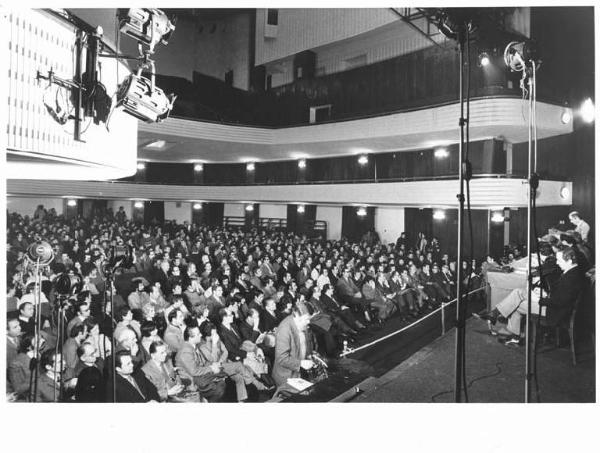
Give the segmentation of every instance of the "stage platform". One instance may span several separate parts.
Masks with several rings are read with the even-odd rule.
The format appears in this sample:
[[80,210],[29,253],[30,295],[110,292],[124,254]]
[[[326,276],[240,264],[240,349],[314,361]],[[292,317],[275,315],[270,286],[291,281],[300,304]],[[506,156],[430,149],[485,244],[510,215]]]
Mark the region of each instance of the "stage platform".
[[[375,379],[371,379],[358,386],[361,390],[342,400],[354,402],[411,402],[415,403],[434,402],[453,402],[455,330],[452,329],[417,352],[389,371]],[[478,319],[467,320],[466,339],[466,374],[469,403],[516,403],[524,401],[525,378],[525,347],[506,346],[498,342],[496,337],[490,335],[486,323]],[[540,402],[592,403],[596,401],[595,384],[595,352],[590,334],[576,339],[577,365],[573,367],[567,338],[563,340],[563,346],[557,349],[553,342],[540,347],[537,360]],[[532,401],[536,399],[533,386]]]

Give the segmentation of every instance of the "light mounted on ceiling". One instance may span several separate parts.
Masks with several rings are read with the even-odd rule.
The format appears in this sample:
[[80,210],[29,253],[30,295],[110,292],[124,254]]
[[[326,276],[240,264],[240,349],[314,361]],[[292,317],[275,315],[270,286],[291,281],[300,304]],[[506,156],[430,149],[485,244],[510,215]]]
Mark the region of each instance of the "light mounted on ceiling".
[[356,212],[357,216],[361,217],[365,217],[367,214],[367,209],[364,207],[359,207]]
[[141,201],[137,201],[134,203],[134,207],[137,209],[141,209],[144,208],[144,203]]
[[358,163],[362,166],[367,165],[369,161],[369,157],[368,156],[363,154],[358,159]]
[[246,165],[246,170],[250,172],[251,172],[255,170],[255,164],[252,162],[248,162]]
[[305,212],[305,206],[303,205],[298,205],[297,208],[297,213],[302,214]]
[[305,159],[301,159],[299,160],[298,161],[298,168],[303,169],[306,167],[306,161]]
[[201,163],[199,163],[194,165],[194,171],[197,172],[202,172],[203,170],[203,164]]
[[202,208],[202,204],[200,203],[194,203],[193,205],[193,209],[196,210],[201,210]]
[[67,200],[67,206],[72,207],[78,206],[77,205],[77,201],[74,199],[71,199]]

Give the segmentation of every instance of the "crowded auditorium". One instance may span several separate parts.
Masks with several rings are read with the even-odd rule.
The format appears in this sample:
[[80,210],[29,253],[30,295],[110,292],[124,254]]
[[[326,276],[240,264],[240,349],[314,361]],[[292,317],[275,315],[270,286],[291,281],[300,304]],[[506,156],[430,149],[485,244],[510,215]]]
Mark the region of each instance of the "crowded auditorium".
[[6,122],[6,377],[5,399],[9,408],[35,403],[159,403],[187,409],[197,403],[317,403],[471,403],[595,403],[595,250],[594,8],[590,6],[514,7],[265,9],[153,8],[65,8],[3,10],[5,78],[2,89]]

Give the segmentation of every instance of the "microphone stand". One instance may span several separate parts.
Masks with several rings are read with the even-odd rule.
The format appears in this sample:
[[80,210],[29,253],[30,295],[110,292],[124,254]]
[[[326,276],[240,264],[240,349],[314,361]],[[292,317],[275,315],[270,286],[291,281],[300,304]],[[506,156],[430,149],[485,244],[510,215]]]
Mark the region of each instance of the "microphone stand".
[[[39,363],[38,363],[40,344],[41,318],[41,288],[40,265],[40,257],[38,257],[36,262],[34,286],[34,308],[35,312],[34,329],[34,336],[35,340],[34,345],[34,358],[36,362],[36,366],[32,371],[30,382],[34,384],[30,386],[30,401],[36,402],[39,372]],[[32,391],[33,386],[33,393]]]
[[460,29],[457,33],[457,38],[459,46],[459,90],[460,112],[459,124],[460,128],[459,157],[459,193],[457,197],[459,203],[457,227],[458,231],[457,251],[456,292],[457,296],[456,317],[457,324],[456,329],[455,356],[455,383],[454,390],[455,402],[462,402],[462,387],[464,372],[465,359],[464,355],[465,337],[465,309],[464,292],[462,282],[462,252],[463,240],[464,206],[465,202],[464,187],[465,178],[464,169],[465,127],[467,121],[464,116],[464,112],[465,102],[463,90],[463,72],[465,44],[469,38],[469,25],[465,23],[461,25]]
[[[109,291],[109,296],[107,300],[105,291],[104,314],[106,314],[106,304],[110,303],[110,315],[111,337],[111,362],[112,370],[111,368],[112,390],[112,402],[116,402],[116,383],[115,360],[115,342],[114,333],[115,329],[114,306],[114,296],[113,285],[114,281],[113,274],[114,269],[106,268],[105,270]],[[104,356],[106,360],[106,338],[104,338]]]

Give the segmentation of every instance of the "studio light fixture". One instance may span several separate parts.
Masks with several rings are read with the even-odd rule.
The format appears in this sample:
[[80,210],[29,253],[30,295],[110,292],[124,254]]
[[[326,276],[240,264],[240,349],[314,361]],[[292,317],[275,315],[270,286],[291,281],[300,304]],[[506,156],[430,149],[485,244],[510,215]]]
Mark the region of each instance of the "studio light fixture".
[[248,162],[246,165],[246,170],[251,172],[255,170],[255,163],[251,162]]
[[356,212],[358,217],[365,217],[367,215],[367,211],[365,207],[359,207]]
[[358,159],[358,163],[362,166],[367,165],[369,160],[368,156],[363,154]]
[[301,159],[299,160],[298,161],[298,168],[303,169],[306,167],[306,161],[305,159]]
[[137,165],[137,170],[144,170],[146,167],[144,162],[138,162]]
[[449,153],[447,149],[445,148],[437,148],[434,152],[434,157],[440,159],[448,157]]
[[303,205],[298,205],[297,208],[297,213],[302,214],[305,212],[305,206]]
[[562,187],[561,188],[559,194],[562,199],[567,200],[571,194],[570,191],[569,187],[565,186],[564,186]]
[[583,121],[587,123],[592,123],[595,119],[595,107],[593,102],[591,98],[586,98],[579,109],[579,113]]
[[203,170],[203,164],[201,163],[199,163],[194,165],[194,171],[197,172],[202,172]]
[[433,212],[433,219],[437,220],[441,220],[445,219],[445,212],[442,210],[437,210]]
[[202,208],[202,204],[200,203],[194,203],[193,205],[193,209],[196,210],[201,210]]
[[491,221],[495,223],[500,223],[504,222],[505,219],[503,213],[501,212],[495,212],[492,214]]
[[78,206],[77,205],[77,201],[73,199],[69,199],[67,202],[67,206],[72,207]]
[[142,209],[144,207],[144,203],[141,201],[137,201],[134,203],[134,207],[137,209]]

